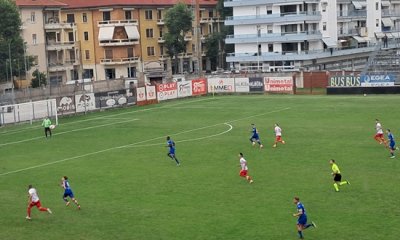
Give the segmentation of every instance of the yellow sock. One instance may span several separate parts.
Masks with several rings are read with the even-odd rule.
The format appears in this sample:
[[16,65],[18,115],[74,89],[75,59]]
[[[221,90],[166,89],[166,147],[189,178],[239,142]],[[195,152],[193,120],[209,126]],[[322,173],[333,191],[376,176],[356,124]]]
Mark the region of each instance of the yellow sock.
[[342,181],[341,183],[340,181],[340,186],[343,185],[348,184],[348,182],[346,181]]
[[333,184],[336,191],[339,191],[339,187],[337,183],[335,183]]

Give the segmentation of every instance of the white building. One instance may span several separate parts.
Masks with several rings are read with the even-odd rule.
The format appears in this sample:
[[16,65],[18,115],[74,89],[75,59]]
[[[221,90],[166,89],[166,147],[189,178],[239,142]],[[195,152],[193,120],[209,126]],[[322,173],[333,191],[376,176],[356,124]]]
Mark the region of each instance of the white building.
[[392,39],[400,38],[400,0],[302,0],[225,0],[224,7],[233,7],[233,16],[226,18],[225,25],[230,25],[234,27],[234,35],[227,35],[226,44],[234,44],[236,52],[228,54],[227,61],[232,69],[255,71],[282,71],[303,69],[335,70],[339,69],[354,70],[362,69],[371,53],[378,48],[382,47],[382,40],[386,33],[389,40],[388,48],[394,48],[398,47]]

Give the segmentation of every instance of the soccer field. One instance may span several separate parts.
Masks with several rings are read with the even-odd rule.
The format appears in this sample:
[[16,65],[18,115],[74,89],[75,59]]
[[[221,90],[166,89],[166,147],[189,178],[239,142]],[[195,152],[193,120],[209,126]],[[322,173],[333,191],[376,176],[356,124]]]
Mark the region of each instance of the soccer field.
[[[390,128],[400,141],[400,112],[398,107],[400,96],[284,96],[246,95],[206,97],[172,101],[156,105],[113,110],[60,119],[51,139],[46,140],[39,122],[30,125],[8,126],[0,129],[0,239],[8,240],[29,239],[125,239],[143,240],[164,239],[200,240],[269,239],[278,240],[297,239],[296,219],[291,215],[297,211],[292,198],[298,195],[305,206],[309,220],[316,221],[318,228],[304,230],[305,239],[324,240],[353,240],[398,239],[400,212],[398,201],[400,197],[400,151],[396,159],[390,159],[389,151],[374,141],[375,118],[379,118],[384,128]],[[52,209],[53,215],[32,209],[32,221],[25,221],[28,183],[37,188],[42,205]],[[62,198],[63,190],[59,184],[63,175],[69,176],[71,186],[82,207],[79,212],[74,204],[66,207]],[[340,167],[343,177],[352,183],[343,187],[339,193],[334,192],[329,161],[333,157]],[[238,152],[243,152],[249,167],[249,174],[255,179],[252,185],[239,176]],[[168,156],[165,138],[168,134],[176,142],[177,156],[182,163],[178,168]],[[257,125],[264,148],[252,147],[249,140],[252,122]],[[286,144],[273,149],[274,134],[273,129],[276,122],[280,124]]]

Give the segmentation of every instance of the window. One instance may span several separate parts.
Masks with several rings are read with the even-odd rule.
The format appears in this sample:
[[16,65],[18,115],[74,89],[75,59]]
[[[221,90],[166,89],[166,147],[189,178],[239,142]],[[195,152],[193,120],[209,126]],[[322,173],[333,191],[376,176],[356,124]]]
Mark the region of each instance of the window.
[[89,33],[85,31],[84,34],[84,40],[87,41],[89,40]]
[[164,55],[164,47],[162,44],[160,47],[160,55]]
[[162,19],[162,11],[160,8],[157,12],[157,19]]
[[266,6],[266,11],[268,15],[271,14],[272,14],[272,6]]
[[132,18],[132,12],[130,11],[125,11],[125,19],[127,20],[131,20]]
[[273,52],[274,51],[273,48],[273,44],[268,44],[268,52]]
[[92,79],[94,77],[94,73],[93,69],[83,69],[83,78],[86,79]]
[[380,23],[379,19],[376,19],[376,27],[379,27],[379,21]]
[[155,54],[154,47],[147,47],[147,55],[150,56],[154,56]]
[[31,23],[35,23],[36,19],[35,14],[35,12],[31,12],[31,18],[30,19]]
[[72,32],[68,32],[68,41],[70,42],[74,42],[75,41],[74,37],[74,33]]
[[89,50],[85,50],[85,58],[86,60],[90,60],[90,51]]
[[106,49],[105,52],[105,58],[108,59],[113,59],[113,53],[112,49]]
[[325,22],[323,22],[323,31],[326,31],[327,29],[327,23]]
[[379,4],[380,3],[376,2],[376,10],[379,10]]
[[134,48],[132,47],[128,47],[127,50],[127,54],[128,58],[134,58],[135,57]]
[[86,23],[88,21],[87,18],[87,13],[82,13],[82,22]]
[[270,33],[268,34],[273,33],[273,29],[272,25],[267,25],[267,33]]
[[32,41],[33,45],[36,45],[37,43],[37,35],[36,34],[32,34]]
[[324,4],[323,2],[321,6],[322,8],[322,12],[326,12],[327,5],[326,1]]
[[145,10],[145,19],[148,20],[152,20],[153,19],[152,14],[152,10]]
[[209,10],[209,18],[213,18],[214,16],[214,14],[213,10]]
[[103,14],[103,21],[107,21],[111,20],[111,12],[109,11],[104,11]]
[[128,72],[128,78],[135,78],[136,76],[136,67],[129,67],[127,68]]
[[159,34],[159,35],[162,39],[163,35],[163,31],[160,27]]
[[146,37],[149,38],[153,38],[153,29],[146,29]]
[[115,68],[108,68],[110,69],[105,69],[105,75],[107,80],[114,79],[115,79],[116,74],[115,73]]
[[75,23],[75,18],[74,14],[67,14],[67,23]]

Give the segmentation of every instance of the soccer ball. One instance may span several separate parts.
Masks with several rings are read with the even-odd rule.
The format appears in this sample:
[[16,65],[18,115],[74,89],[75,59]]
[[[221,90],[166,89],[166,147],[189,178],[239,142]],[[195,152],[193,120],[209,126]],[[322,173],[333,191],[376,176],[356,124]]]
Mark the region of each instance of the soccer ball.
[[49,128],[51,129],[55,129],[56,126],[54,125],[50,125]]

